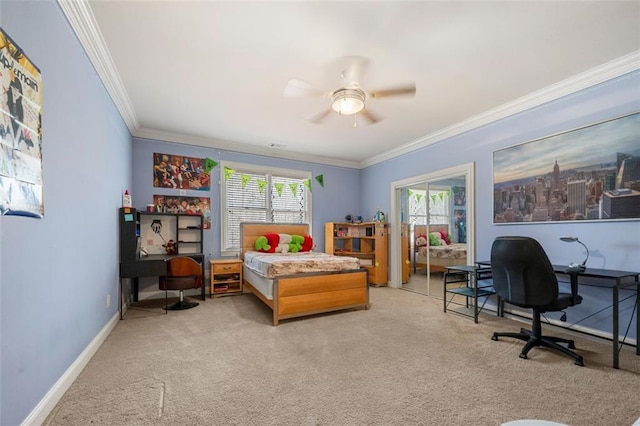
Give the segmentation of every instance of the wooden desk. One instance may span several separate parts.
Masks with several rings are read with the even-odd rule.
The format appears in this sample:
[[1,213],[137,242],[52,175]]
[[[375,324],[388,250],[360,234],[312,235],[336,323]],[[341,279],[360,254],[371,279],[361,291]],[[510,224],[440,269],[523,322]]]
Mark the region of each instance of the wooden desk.
[[202,265],[202,272],[203,280],[201,288],[201,294],[202,300],[205,300],[205,290],[204,277],[205,273],[204,260],[204,255],[201,253],[190,253],[188,254],[162,255],[150,255],[142,257],[136,260],[124,261],[120,262],[120,286],[119,305],[120,319],[123,320],[123,303],[122,280],[126,278],[132,278],[132,288],[133,302],[138,302],[139,280],[140,277],[147,277],[162,276],[166,275],[167,269],[167,261],[172,258],[177,257],[191,257]]
[[[613,328],[612,333],[613,349],[613,368],[619,369],[619,352],[620,348],[619,337],[619,289],[634,286],[636,287],[636,333],[640,333],[640,300],[638,296],[640,292],[640,272],[624,271],[588,268],[584,271],[578,272],[569,272],[567,265],[553,265],[554,271],[557,274],[569,275],[572,288],[579,286],[579,277],[590,277],[599,280],[598,286],[612,288]],[[636,337],[636,355],[640,355],[640,345]],[[590,284],[582,284],[587,286]]]

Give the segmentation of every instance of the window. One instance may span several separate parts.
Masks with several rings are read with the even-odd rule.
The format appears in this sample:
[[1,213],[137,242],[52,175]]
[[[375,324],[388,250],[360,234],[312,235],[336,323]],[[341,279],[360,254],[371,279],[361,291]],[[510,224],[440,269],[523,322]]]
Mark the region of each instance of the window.
[[[428,206],[429,204],[429,222],[431,225],[438,224],[450,224],[450,197],[448,189],[431,189],[429,192]],[[411,189],[408,196],[409,206],[409,222],[415,225],[426,225],[427,221],[427,199],[425,190]]]
[[237,253],[240,248],[240,222],[311,223],[311,193],[306,185],[310,185],[311,173],[295,170],[277,169],[247,164],[224,162],[219,165],[222,173],[221,183],[222,205],[221,218],[221,254],[230,254]]

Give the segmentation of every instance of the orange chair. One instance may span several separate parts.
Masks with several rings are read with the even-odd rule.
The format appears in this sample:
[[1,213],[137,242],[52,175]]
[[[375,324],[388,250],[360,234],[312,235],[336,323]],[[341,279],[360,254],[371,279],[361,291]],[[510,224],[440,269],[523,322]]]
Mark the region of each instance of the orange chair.
[[[185,289],[200,288],[203,284],[202,264],[189,257],[175,257],[167,260],[167,276],[160,276],[159,285],[160,289],[165,291],[165,310],[180,310],[189,309],[199,305],[199,303],[185,301],[184,292]],[[168,303],[168,290],[179,290],[179,301],[169,306]]]

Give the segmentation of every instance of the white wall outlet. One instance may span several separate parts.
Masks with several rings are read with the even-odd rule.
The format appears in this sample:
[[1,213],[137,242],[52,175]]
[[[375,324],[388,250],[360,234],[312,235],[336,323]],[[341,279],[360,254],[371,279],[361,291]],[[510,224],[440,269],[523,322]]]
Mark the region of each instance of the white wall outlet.
[[111,302],[111,298],[110,294],[107,294],[106,301],[106,308],[108,309],[110,306]]

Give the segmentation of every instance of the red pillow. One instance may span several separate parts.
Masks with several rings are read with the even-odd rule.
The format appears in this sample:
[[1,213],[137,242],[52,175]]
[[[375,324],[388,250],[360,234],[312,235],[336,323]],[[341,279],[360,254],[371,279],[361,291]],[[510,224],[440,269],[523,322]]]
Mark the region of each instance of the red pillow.
[[444,231],[439,231],[443,240],[445,241],[447,245],[451,244],[448,232]]
[[302,247],[300,251],[304,252],[307,251],[311,251],[313,248],[313,241],[311,236],[307,235],[304,236],[304,241],[302,245]]

